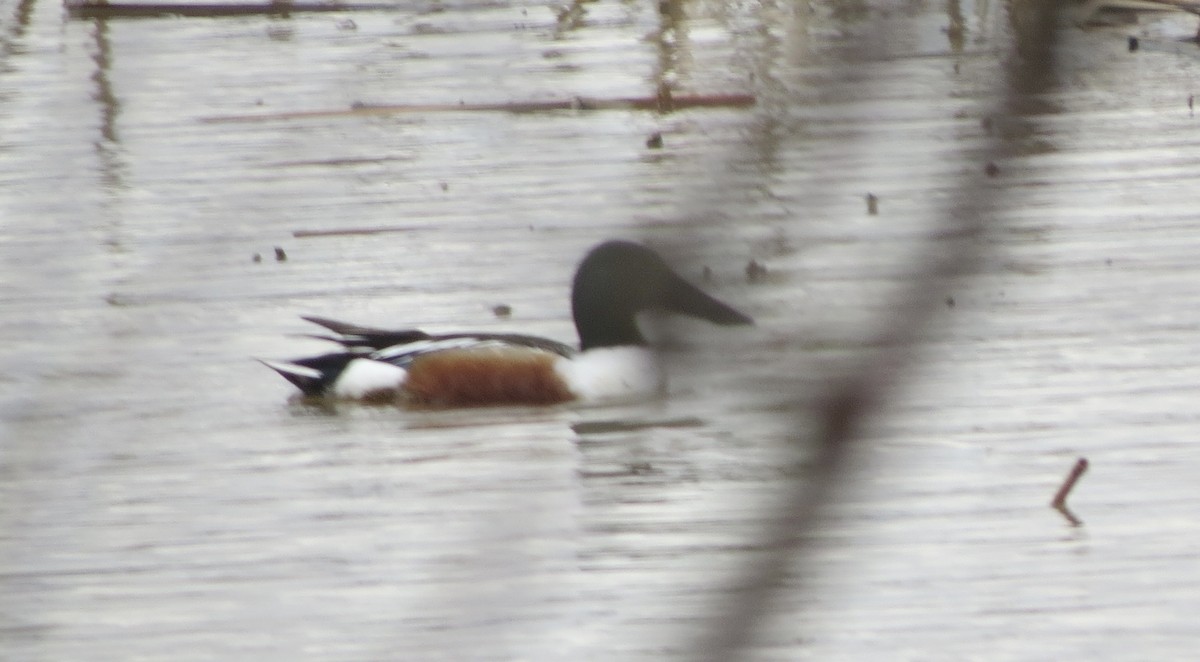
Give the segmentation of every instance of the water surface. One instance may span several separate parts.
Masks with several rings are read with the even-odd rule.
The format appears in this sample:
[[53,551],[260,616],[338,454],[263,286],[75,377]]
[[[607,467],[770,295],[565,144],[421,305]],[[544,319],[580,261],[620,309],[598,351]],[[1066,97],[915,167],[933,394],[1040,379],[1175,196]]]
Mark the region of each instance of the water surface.
[[[851,3],[635,3],[604,0],[561,7],[514,2],[399,3],[392,10],[214,18],[72,19],[54,2],[0,2],[0,648],[15,660],[678,659],[728,604],[733,571],[764,554],[755,536],[785,483],[808,478],[809,404],[889,320],[898,286],[921,272],[923,251],[960,249],[946,215],[965,186],[987,190],[988,231],[976,278],[946,285],[902,391],[873,420],[750,652],[753,660],[1187,659],[1197,647],[1197,413],[1195,172],[1192,18],[1148,15],[1136,26],[1082,28],[1062,21],[1053,72],[1021,89],[1019,114],[994,115],[1024,38],[1022,3],[964,2],[879,8]],[[666,246],[682,271],[757,318],[755,329],[676,328],[670,397],[638,406],[426,412],[293,404],[288,385],[249,359],[322,351],[296,315],[316,314],[379,326],[524,331],[571,339],[567,286],[576,260],[590,244],[620,235]],[[477,111],[453,105],[654,97],[663,82],[681,95],[754,94],[756,105],[678,110]],[[1077,456],[1092,464],[1069,503],[1085,524],[1075,528],[1046,504]],[[364,104],[424,106],[400,113],[353,112]],[[768,269],[755,283],[744,274],[751,259]]]

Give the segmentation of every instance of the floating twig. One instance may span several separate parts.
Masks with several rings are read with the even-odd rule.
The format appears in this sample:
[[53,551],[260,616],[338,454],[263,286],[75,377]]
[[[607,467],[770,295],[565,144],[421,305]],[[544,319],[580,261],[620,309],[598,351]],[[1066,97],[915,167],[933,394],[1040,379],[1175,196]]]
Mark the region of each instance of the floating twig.
[[294,238],[306,238],[336,236],[371,235],[376,234],[410,232],[419,229],[413,226],[380,226],[378,227],[354,228],[319,230],[296,230],[291,233]]
[[620,432],[631,432],[649,429],[686,428],[700,427],[706,425],[704,421],[695,417],[683,417],[682,418],[636,421],[638,420],[615,420],[583,421],[572,424],[572,430],[578,435],[589,435]]
[[220,2],[182,3],[152,1],[102,2],[85,0],[67,2],[66,7],[71,17],[85,19],[184,17],[208,18],[257,15],[277,16],[298,13],[317,13],[363,11],[398,11],[398,5],[386,3],[289,2],[247,3]]
[[643,110],[662,112],[692,108],[722,107],[733,108],[747,107],[756,104],[755,96],[747,94],[709,94],[703,95],[671,96],[669,105],[664,105],[661,96],[605,99],[591,99],[578,97],[558,100],[478,103],[420,104],[372,104],[356,103],[350,108],[204,117],[199,120],[205,123],[228,123],[370,115],[381,115],[414,112],[442,112],[481,111],[523,113],[568,110]]
[[1051,506],[1057,510],[1074,526],[1080,526],[1083,522],[1066,506],[1066,499],[1074,486],[1086,471],[1088,467],[1088,460],[1084,458],[1079,458],[1068,474],[1052,500]]

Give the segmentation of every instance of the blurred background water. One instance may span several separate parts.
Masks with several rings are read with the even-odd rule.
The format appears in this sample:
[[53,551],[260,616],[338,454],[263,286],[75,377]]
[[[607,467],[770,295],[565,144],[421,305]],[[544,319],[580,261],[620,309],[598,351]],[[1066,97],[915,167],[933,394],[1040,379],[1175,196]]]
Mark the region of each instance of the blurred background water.
[[[754,537],[775,494],[811,470],[805,408],[888,321],[896,289],[921,272],[923,251],[960,245],[945,222],[965,184],[990,191],[976,277],[947,285],[901,393],[873,418],[823,516],[748,654],[753,660],[1189,659],[1199,641],[1191,615],[1200,607],[1197,361],[1196,121],[1189,106],[1196,84],[1195,19],[1185,14],[1106,14],[1108,26],[1059,20],[1053,64],[1017,91],[1017,113],[994,114],[1012,68],[1028,64],[1027,2],[612,1],[541,4],[503,0],[390,3],[381,9],[210,17],[76,16],[54,2],[0,0],[0,651],[7,660],[344,660],[677,659],[730,603],[729,577],[766,552]],[[521,331],[572,340],[567,288],[575,263],[590,244],[621,235],[667,247],[683,273],[757,318],[753,330],[676,326],[669,398],[632,407],[425,411],[295,404],[288,385],[250,359],[320,351],[297,314],[316,314],[378,326]],[[677,98],[752,95],[756,102],[662,111],[606,107],[606,100],[654,99],[665,84]],[[1092,464],[1071,500],[1079,528],[1046,505],[1077,456]],[[495,106],[573,101],[578,109],[511,112]]]

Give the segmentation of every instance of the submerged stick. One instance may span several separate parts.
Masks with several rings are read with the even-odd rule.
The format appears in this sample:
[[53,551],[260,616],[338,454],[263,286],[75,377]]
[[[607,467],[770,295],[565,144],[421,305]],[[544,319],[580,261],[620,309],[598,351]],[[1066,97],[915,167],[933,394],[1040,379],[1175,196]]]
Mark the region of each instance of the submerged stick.
[[1075,485],[1086,471],[1089,465],[1087,458],[1079,458],[1068,474],[1056,493],[1050,505],[1060,512],[1074,526],[1078,526],[1083,523],[1070,511],[1065,501]]

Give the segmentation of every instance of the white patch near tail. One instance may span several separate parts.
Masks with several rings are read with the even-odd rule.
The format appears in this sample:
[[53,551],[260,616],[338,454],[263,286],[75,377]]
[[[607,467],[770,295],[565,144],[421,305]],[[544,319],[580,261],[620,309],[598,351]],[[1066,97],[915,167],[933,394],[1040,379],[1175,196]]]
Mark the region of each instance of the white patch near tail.
[[570,359],[562,358],[557,361],[555,368],[568,387],[581,401],[607,401],[626,400],[662,394],[666,388],[666,376],[653,352],[645,348],[624,346],[589,349]]
[[383,392],[392,391],[398,392],[403,386],[408,374],[405,369],[383,362],[364,358],[352,360],[338,377],[332,388],[332,395],[346,399],[361,399],[370,396],[374,397]]

